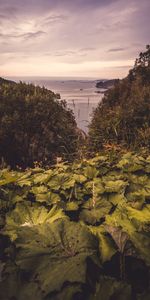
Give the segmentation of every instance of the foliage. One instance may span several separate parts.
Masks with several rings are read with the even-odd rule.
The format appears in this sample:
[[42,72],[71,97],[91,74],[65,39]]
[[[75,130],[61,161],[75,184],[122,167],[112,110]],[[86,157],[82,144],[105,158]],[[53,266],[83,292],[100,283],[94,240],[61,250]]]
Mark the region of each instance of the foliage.
[[1,79],[0,82],[0,154],[0,160],[4,161],[14,169],[17,165],[24,168],[31,166],[33,167],[35,162],[40,162],[44,165],[52,163],[56,157],[68,157],[68,159],[74,158],[72,154],[76,151],[78,135],[77,134],[77,129],[74,117],[71,111],[67,109],[65,102],[57,99],[58,95],[50,91],[43,87],[43,88],[30,84],[26,84],[21,82],[17,84],[6,80]]
[[0,244],[1,248],[0,255],[0,298],[7,300],[11,299],[24,300],[28,298],[32,300],[89,299],[119,300],[144,299],[149,299],[149,287],[150,256],[149,252],[150,242],[150,158],[142,157],[128,152],[118,160],[110,161],[109,156],[97,156],[89,160],[84,160],[70,164],[60,163],[50,169],[36,168],[21,172],[4,169],[0,171],[0,197],[1,225]]
[[135,66],[130,71],[128,76],[122,80],[116,82],[115,86],[107,91],[102,101],[94,111],[92,120],[89,129],[89,146],[91,150],[98,151],[107,145],[118,145],[122,148],[132,149],[149,148],[150,146],[150,46],[148,46],[145,52],[140,53],[139,58],[136,59]]

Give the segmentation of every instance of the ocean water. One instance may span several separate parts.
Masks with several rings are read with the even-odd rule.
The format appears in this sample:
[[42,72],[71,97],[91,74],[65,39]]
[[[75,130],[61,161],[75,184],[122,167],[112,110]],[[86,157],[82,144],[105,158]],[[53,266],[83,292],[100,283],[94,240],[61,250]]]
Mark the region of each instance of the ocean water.
[[[64,78],[43,78],[35,77],[37,78],[29,77],[25,77],[23,78],[10,78],[17,81],[21,80],[25,82],[32,83],[36,84],[34,85],[44,86],[49,89],[56,93],[59,93],[62,100],[66,100],[68,106],[73,112],[74,113],[77,124],[77,126],[85,132],[87,133],[88,131],[88,126],[90,122],[92,115],[93,111],[101,100],[103,96],[102,91],[103,93],[102,89],[101,91],[95,87],[96,83],[96,80],[78,79],[72,79],[72,80]],[[97,93],[99,91],[102,93]]]

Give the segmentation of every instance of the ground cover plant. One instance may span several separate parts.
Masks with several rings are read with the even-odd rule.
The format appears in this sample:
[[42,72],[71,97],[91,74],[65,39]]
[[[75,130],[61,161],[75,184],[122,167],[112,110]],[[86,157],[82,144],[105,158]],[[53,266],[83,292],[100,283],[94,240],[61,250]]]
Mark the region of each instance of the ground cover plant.
[[0,172],[0,224],[1,228],[0,239],[0,298],[4,300],[24,300],[28,298],[32,300],[77,299],[130,300],[134,299],[141,300],[150,300],[149,279],[150,265],[150,157],[144,157],[131,153],[127,153],[118,159],[112,160],[107,155],[103,156],[98,155],[89,160],[84,160],[70,164],[60,163],[50,169],[43,169],[38,167],[24,171],[11,171],[3,168]]

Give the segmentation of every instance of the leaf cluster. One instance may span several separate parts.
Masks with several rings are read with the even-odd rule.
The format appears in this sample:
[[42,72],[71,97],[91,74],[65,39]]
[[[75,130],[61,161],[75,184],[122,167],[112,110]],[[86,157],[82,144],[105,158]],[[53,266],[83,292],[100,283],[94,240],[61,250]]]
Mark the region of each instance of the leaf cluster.
[[130,300],[134,298],[149,300],[149,294],[148,274],[150,266],[150,256],[149,252],[150,242],[150,157],[145,158],[128,152],[117,161],[110,161],[109,156],[97,156],[89,160],[84,160],[70,164],[60,163],[48,170],[40,168],[30,169],[24,172],[10,171],[6,169],[1,170],[0,177],[0,185],[1,233],[0,237],[1,249],[1,270],[0,295],[1,299],[25,300],[27,297],[32,300],[69,299],[106,299]]

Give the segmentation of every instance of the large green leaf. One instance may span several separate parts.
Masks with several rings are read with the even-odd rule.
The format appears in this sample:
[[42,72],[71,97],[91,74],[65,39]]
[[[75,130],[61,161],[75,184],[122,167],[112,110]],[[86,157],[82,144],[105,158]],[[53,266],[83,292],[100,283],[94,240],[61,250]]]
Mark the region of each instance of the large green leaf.
[[145,160],[144,158],[140,156],[134,155],[132,153],[128,153],[124,155],[119,162],[117,166],[117,167],[122,169],[127,172],[133,172],[140,171],[145,169]]
[[0,283],[0,299],[7,300],[13,299],[16,300],[24,300],[28,299],[33,300],[44,300],[43,297],[42,292],[37,282],[35,281],[30,281],[29,277],[29,275],[27,280],[27,275],[19,269],[16,265],[12,263],[8,263],[3,272],[3,274]]
[[105,227],[107,231],[112,237],[116,244],[120,252],[120,253],[124,253],[125,252],[125,248],[128,240],[129,238],[127,233],[123,231],[120,227],[115,227],[108,225],[105,226]]
[[131,221],[129,219],[126,208],[126,203],[119,205],[118,206],[115,211],[114,211],[112,215],[108,215],[106,216],[106,220],[105,224],[108,225],[118,228],[121,227],[123,231],[130,235],[131,235],[135,232],[135,228]]
[[50,191],[50,188],[44,185],[39,185],[41,186],[33,186],[31,190],[31,191],[35,196],[37,202],[47,202],[49,204],[54,204],[58,203],[61,199],[58,193],[53,193],[55,192]]
[[12,240],[16,239],[17,237],[18,231],[20,227],[25,227],[27,231],[29,229],[26,227],[32,227],[39,224],[47,223],[51,223],[59,219],[66,218],[68,217],[63,213],[62,209],[55,207],[57,206],[51,207],[53,208],[48,211],[47,209],[36,204],[33,205],[35,206],[31,206],[31,204],[24,203],[21,203],[17,204],[15,209],[6,215],[6,224],[4,229],[4,233],[9,235]]
[[141,259],[143,259],[148,266],[150,267],[150,250],[149,252],[150,246],[150,231],[148,232],[140,231],[142,232],[135,232],[130,238],[137,251],[137,253]]
[[24,173],[18,173],[18,177],[19,177],[17,181],[17,185],[21,187],[26,186],[31,186],[32,184],[32,177],[31,175],[32,173],[30,169],[29,171],[27,171]]
[[51,173],[50,174],[45,172],[39,173],[34,175],[33,178],[34,184],[38,184],[41,183],[39,184],[47,183],[47,182],[49,179],[49,177],[50,179],[53,173],[51,169]]
[[84,176],[90,179],[93,179],[98,176],[99,173],[97,169],[93,166],[87,166],[84,170]]
[[90,209],[97,208],[104,209],[104,208],[108,209],[108,211],[111,209],[112,205],[108,200],[108,198],[106,194],[102,195],[97,195],[95,192],[92,199],[90,196],[90,199],[83,202],[82,208]]
[[41,184],[40,186],[33,186],[31,190],[34,194],[42,194],[47,192],[48,190],[48,188],[44,185]]
[[95,294],[90,297],[90,300],[109,300],[113,299],[118,300],[132,300],[132,298],[131,287],[128,285],[122,282],[117,281],[114,279],[108,277],[104,277],[100,279],[96,286],[96,290]]
[[98,238],[99,244],[99,253],[101,262],[103,263],[110,260],[113,255],[117,252],[117,248],[114,243],[110,236],[109,236],[107,232],[104,228],[103,226],[89,226],[90,231]]
[[120,204],[125,202],[126,200],[125,196],[123,195],[125,194],[120,193],[122,194],[114,193],[109,193],[109,194],[108,198],[110,203],[111,203],[115,206],[119,205]]
[[79,224],[67,221],[59,220],[51,224],[48,223],[27,228],[28,230],[24,227],[20,227],[17,240],[16,241],[16,246],[18,249],[18,253],[16,259],[16,264],[23,270],[30,272],[30,280],[38,282],[44,295],[54,291],[59,291],[65,282],[72,282],[86,283],[86,261],[87,257],[95,258],[97,255],[97,240],[86,227]]
[[137,191],[126,194],[126,196],[127,200],[131,202],[130,204],[133,208],[140,209],[138,210],[142,209],[143,205],[145,201],[145,193],[142,192],[144,191],[139,190]]
[[[107,202],[103,202],[99,203],[95,206],[95,201],[93,204],[93,208],[91,209],[82,209],[81,213],[80,214],[80,220],[81,220],[88,224],[94,225],[95,223],[100,221],[100,219],[105,217],[110,211],[112,206],[111,203]],[[90,200],[90,202],[91,204],[93,200]]]
[[87,179],[86,176],[85,176],[81,174],[73,174],[73,179],[74,179],[76,183],[82,183],[86,182]]
[[58,292],[49,294],[44,300],[73,300],[78,299],[78,297],[82,299],[82,295],[83,295],[81,284],[77,283],[73,283],[75,284],[71,284],[67,285],[60,290],[62,291]]
[[58,173],[58,174],[51,178],[52,179],[48,181],[47,184],[51,190],[58,191],[60,189],[65,189],[63,190],[69,189],[73,187],[75,183],[75,180],[71,174],[69,174],[62,172],[63,173]]
[[105,191],[104,185],[101,179],[99,178],[93,178],[95,179],[88,181],[89,182],[85,183],[85,187],[89,193],[93,193],[93,190],[94,188],[94,192],[98,195],[100,195],[104,193]]
[[105,215],[109,213],[112,207],[112,206],[111,202],[107,201],[107,196],[99,195],[98,195],[96,190],[94,187],[93,193],[93,197],[83,203],[82,208],[82,210],[80,214],[80,220],[81,220],[88,224],[94,225],[95,223],[100,221],[100,219],[105,217]]
[[128,184],[128,183],[122,180],[111,180],[107,179],[107,176],[104,180],[105,187],[105,191],[109,193],[114,193],[114,192],[118,193],[122,193],[124,192],[126,187]]
[[79,208],[79,206],[77,202],[73,201],[69,202],[67,202],[65,208],[66,211],[77,211]]
[[[132,208],[124,206],[118,206],[118,207],[115,211],[111,216],[107,215],[106,218],[106,228],[110,233],[114,239],[120,250],[121,252],[123,251],[126,244],[127,240],[132,242],[132,246],[133,245],[137,255],[139,255],[146,263],[146,264],[150,265],[150,256],[149,252],[150,242],[149,216],[149,210],[145,209],[145,220],[143,211],[136,210]],[[146,227],[147,222],[148,223],[148,227]],[[119,247],[119,245],[120,241],[121,243]]]
[[18,174],[16,172],[12,171],[11,172],[7,169],[5,169],[1,171],[0,174],[0,186],[4,186],[10,184],[10,183],[14,183],[16,182],[18,178]]
[[[129,219],[132,221],[133,219],[139,222],[140,223],[146,223],[150,224],[150,205],[146,205],[142,210],[138,210],[129,206],[126,207]],[[140,224],[139,225],[140,227]]]

